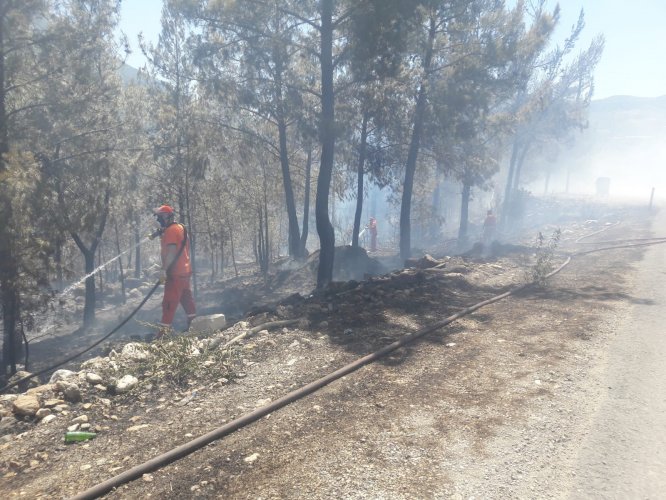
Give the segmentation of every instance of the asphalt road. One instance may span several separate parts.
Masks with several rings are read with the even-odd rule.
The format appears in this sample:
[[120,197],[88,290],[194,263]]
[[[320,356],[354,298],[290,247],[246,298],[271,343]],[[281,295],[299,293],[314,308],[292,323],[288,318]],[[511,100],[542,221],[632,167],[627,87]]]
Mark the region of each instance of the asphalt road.
[[[596,408],[589,423],[589,432],[581,444],[576,467],[577,474],[568,496],[575,499],[666,499],[666,245],[660,244],[649,248],[638,267],[632,296],[639,298],[618,321],[602,369],[602,396],[596,403]],[[653,231],[656,236],[666,235],[666,216],[662,215],[655,220]]]

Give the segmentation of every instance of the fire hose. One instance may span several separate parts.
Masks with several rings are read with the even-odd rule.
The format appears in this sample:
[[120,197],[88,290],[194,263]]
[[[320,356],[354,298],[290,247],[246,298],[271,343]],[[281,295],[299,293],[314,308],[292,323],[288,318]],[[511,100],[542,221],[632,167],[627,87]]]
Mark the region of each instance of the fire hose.
[[[62,360],[55,364],[17,380],[0,388],[0,394],[33,378],[49,372],[73,360],[91,350],[110,337],[126,324],[143,306],[163,282],[161,279],[156,282],[137,307],[133,309],[131,313],[107,334],[83,350],[72,355]],[[186,246],[188,237],[187,229],[182,225],[184,233],[182,243],[179,248],[173,259],[166,269],[166,276],[170,274],[173,268],[180,257]],[[163,229],[158,229],[148,237],[152,239],[163,234]]]
[[81,351],[69,356],[66,358],[53,365],[19,379],[0,388],[0,394],[31,379],[51,371],[71,361],[88,352],[110,337],[126,324],[143,306],[161,284],[161,280],[158,280],[141,302],[127,317],[108,333],[88,347]]
[[[127,470],[76,495],[72,500],[80,500],[97,498],[120,486],[161,468],[194,452],[221,438],[230,434],[320,389],[336,380],[354,372],[364,366],[380,359],[392,352],[479,309],[508,297],[536,284],[531,282],[516,287],[508,291],[468,307],[440,321],[407,335],[392,343],[300,388],[293,391],[272,402],[207,433]],[[546,276],[546,280],[559,273],[571,262],[572,258],[600,251],[647,246],[657,244],[666,243],[666,238],[660,238],[659,241],[619,245],[570,254],[562,264]]]

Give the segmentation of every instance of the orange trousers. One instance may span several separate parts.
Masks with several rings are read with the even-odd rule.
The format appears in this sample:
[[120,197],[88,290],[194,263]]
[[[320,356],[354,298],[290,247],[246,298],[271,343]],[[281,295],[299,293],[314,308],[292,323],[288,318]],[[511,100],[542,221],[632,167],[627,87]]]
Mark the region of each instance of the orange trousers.
[[183,277],[169,277],[165,284],[164,294],[162,304],[162,317],[161,324],[170,326],[173,321],[177,307],[181,303],[187,315],[189,324],[196,315],[196,309],[190,285],[190,276]]

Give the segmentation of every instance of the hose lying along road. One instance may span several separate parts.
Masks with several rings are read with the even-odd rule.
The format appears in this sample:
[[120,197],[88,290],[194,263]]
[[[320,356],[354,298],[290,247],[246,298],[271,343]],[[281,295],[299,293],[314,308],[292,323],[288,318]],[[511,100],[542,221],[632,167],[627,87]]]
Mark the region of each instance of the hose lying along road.
[[[297,400],[302,398],[366,365],[378,360],[392,352],[481,308],[501,300],[533,285],[535,283],[527,283],[462,310],[457,313],[418,331],[407,335],[377,351],[361,358],[272,402],[201,436],[183,444],[92,487],[74,497],[73,500],[93,499],[101,496],[115,488],[163,467],[204,447],[212,442],[232,433]],[[557,274],[569,264],[573,257],[606,250],[638,247],[666,243],[666,237],[660,241],[620,245],[571,254],[560,266],[546,276],[547,279]]]
[[0,388],[0,394],[31,379],[51,371],[75,359],[96,347],[115,333],[121,328],[139,311],[156,290],[159,286],[162,283],[158,280],[152,288],[137,307],[121,322],[107,334],[83,350],[67,357],[55,364],[17,380]]

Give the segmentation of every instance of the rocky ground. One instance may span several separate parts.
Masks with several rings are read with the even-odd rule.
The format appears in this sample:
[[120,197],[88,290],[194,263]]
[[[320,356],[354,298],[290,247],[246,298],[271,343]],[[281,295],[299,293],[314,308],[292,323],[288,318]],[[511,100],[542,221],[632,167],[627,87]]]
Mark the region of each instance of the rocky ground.
[[[463,498],[562,498],[575,472],[577,444],[585,434],[590,408],[580,403],[596,398],[595,371],[617,318],[632,304],[632,273],[644,250],[636,247],[578,257],[545,287],[533,288],[490,305],[354,373],[173,464],[149,474],[108,494],[120,498]],[[90,359],[70,372],[55,373],[51,381],[20,394],[0,395],[0,497],[53,498],[70,496],[251,411],[405,335],[522,283],[534,268],[534,249],[518,245],[495,248],[495,256],[472,251],[467,257],[421,259],[410,268],[358,281],[344,281],[317,295],[292,294],[278,304],[265,306],[225,330],[151,343],[117,343],[108,356]],[[595,220],[570,220],[561,225],[563,237],[551,263],[561,263],[567,250],[594,248],[587,242],[650,236],[646,215],[631,209],[617,209]],[[67,430],[95,431],[94,440],[68,445],[63,441]],[[278,278],[287,284],[295,271]],[[601,230],[605,231],[585,240],[579,239]]]

